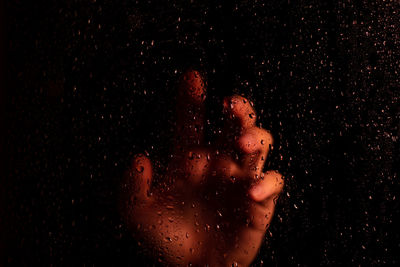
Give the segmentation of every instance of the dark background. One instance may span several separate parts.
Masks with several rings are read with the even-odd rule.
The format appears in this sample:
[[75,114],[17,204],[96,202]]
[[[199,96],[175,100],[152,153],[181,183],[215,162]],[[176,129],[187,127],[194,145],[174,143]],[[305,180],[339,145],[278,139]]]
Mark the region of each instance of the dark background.
[[116,194],[121,175],[133,154],[146,151],[164,167],[174,120],[175,85],[180,73],[189,66],[200,69],[207,76],[210,126],[209,135],[220,126],[221,101],[223,96],[239,92],[254,101],[263,127],[271,130],[276,139],[275,150],[269,165],[285,174],[287,185],[278,205],[277,212],[255,265],[282,266],[399,265],[399,214],[399,104],[400,4],[395,1],[265,1],[31,1],[14,0],[5,3],[6,65],[7,90],[2,92],[6,112],[2,131],[6,133],[3,152],[5,172],[2,183],[5,199],[1,223],[6,265],[109,265],[151,265],[119,220],[116,211]]

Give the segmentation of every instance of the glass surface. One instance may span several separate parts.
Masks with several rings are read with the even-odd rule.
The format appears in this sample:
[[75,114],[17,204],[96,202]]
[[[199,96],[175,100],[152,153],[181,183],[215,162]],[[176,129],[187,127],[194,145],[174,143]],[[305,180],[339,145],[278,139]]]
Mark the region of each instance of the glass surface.
[[[375,265],[398,265],[399,233],[397,229],[399,210],[398,197],[399,69],[398,4],[393,1],[336,1],[118,1],[75,1],[8,1],[6,5],[7,71],[5,138],[5,206],[6,258],[10,265],[149,265],[166,264],[162,259],[146,256],[146,250],[128,230],[118,214],[118,196],[123,174],[136,153],[146,153],[152,159],[157,173],[165,172],[172,146],[173,132],[176,121],[177,84],[181,74],[190,67],[202,71],[207,82],[206,115],[206,139],[213,143],[223,127],[222,110],[223,97],[235,94],[243,95],[254,103],[260,126],[271,131],[276,140],[265,169],[277,169],[284,175],[285,187],[278,201],[275,214],[255,261],[254,266]],[[154,184],[164,186],[155,175]]]

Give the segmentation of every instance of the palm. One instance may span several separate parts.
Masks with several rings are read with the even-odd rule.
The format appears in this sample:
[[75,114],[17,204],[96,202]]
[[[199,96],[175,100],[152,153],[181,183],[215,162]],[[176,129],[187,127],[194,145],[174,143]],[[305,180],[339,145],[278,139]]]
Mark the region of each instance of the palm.
[[224,109],[229,116],[221,141],[212,147],[203,145],[203,131],[205,86],[199,72],[189,71],[184,74],[179,87],[180,92],[179,97],[180,108],[189,112],[178,112],[178,117],[174,151],[166,172],[162,178],[164,185],[157,188],[151,188],[152,167],[148,158],[142,155],[136,156],[125,180],[123,194],[122,214],[130,229],[167,264],[180,265],[190,264],[219,266],[236,264],[248,266],[254,258],[260,246],[266,230],[271,220],[275,205],[275,200],[283,186],[283,180],[277,172],[261,172],[272,142],[272,137],[268,132],[255,126],[255,112],[247,100],[238,96],[226,98],[224,102]]

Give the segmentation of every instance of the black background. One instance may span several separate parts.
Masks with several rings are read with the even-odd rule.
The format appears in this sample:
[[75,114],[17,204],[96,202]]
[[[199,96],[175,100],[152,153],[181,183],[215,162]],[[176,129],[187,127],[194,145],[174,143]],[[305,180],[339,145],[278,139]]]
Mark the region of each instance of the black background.
[[6,195],[3,219],[5,264],[12,265],[151,265],[119,220],[116,211],[116,194],[121,175],[133,154],[145,151],[164,168],[174,121],[175,84],[180,73],[188,67],[194,67],[206,74],[208,85],[208,111],[211,125],[208,130],[210,139],[220,125],[221,101],[223,96],[239,92],[254,101],[263,127],[271,130],[275,137],[275,150],[269,165],[285,174],[286,186],[278,205],[277,212],[255,265],[282,266],[394,265],[399,264],[399,222],[394,219],[399,215],[398,147],[399,125],[399,5],[393,1],[215,1],[7,1],[5,8],[7,50],[4,133],[5,174],[2,183]]

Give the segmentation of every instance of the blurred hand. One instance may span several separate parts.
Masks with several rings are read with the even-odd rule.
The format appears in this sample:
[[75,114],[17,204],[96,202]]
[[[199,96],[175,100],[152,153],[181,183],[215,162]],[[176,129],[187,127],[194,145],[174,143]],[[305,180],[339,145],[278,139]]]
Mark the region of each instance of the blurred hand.
[[268,153],[272,146],[273,138],[268,131],[255,126],[256,114],[250,102],[241,96],[228,97],[224,99],[224,108],[226,124],[217,144],[213,146],[205,145],[203,139],[205,84],[199,72],[190,70],[182,75],[178,88],[177,124],[174,148],[166,173],[161,176],[162,184],[156,187],[152,186],[153,169],[150,159],[141,154],[135,156],[130,168],[125,175],[122,191],[121,214],[128,227],[142,243],[167,265],[222,266],[248,266],[255,257],[263,241],[265,232],[271,221],[277,198],[283,187],[283,178],[277,171],[262,172]]

